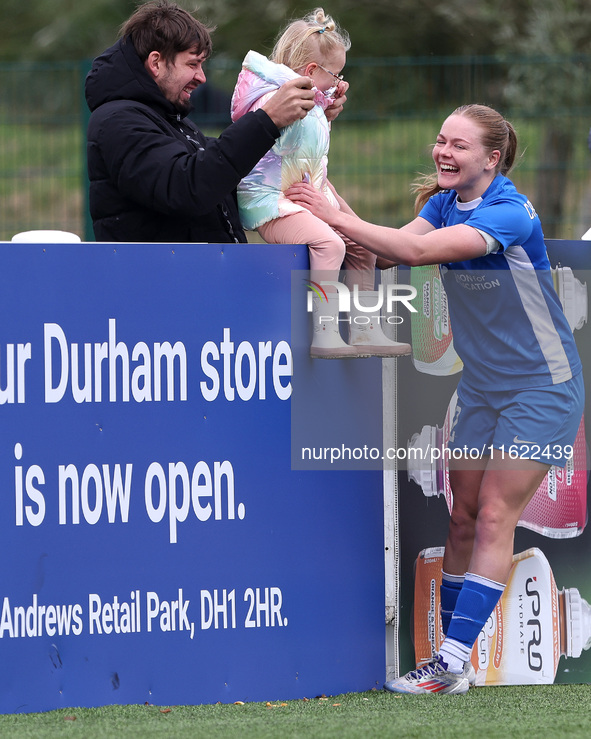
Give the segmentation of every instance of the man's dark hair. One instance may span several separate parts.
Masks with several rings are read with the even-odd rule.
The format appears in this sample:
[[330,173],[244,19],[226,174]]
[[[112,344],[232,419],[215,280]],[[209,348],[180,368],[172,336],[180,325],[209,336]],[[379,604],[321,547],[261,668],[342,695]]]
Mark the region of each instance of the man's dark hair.
[[123,39],[130,38],[139,57],[143,63],[152,51],[158,51],[167,62],[173,62],[178,53],[195,48],[198,54],[205,53],[208,57],[212,51],[211,30],[178,5],[167,0],[156,0],[140,5],[120,29],[120,35]]

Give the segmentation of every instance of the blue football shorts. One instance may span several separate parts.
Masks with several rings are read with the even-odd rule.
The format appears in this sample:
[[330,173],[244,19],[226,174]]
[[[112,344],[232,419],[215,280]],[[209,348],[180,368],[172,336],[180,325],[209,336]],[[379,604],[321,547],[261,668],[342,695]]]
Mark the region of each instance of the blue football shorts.
[[484,456],[530,459],[547,464],[564,467],[573,454],[573,446],[580,424],[584,408],[585,397],[582,372],[568,381],[555,385],[508,391],[485,391],[474,388],[460,380],[457,391],[457,403],[451,425],[448,446],[451,450],[464,449],[465,454],[473,458]]

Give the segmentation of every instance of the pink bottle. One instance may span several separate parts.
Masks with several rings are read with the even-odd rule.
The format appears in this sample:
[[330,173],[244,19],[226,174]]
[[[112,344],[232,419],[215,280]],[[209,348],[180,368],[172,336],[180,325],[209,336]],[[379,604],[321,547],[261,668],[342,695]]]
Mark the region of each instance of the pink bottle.
[[[552,467],[524,511],[518,525],[550,538],[559,539],[573,538],[581,534],[587,524],[587,453],[584,420],[582,418],[573,448],[573,455],[564,468]],[[448,407],[443,426],[424,426],[420,433],[413,434],[408,446],[408,478],[420,485],[426,497],[444,495],[449,512],[452,508],[453,496],[449,482],[449,449],[446,454],[451,422],[454,416],[457,397],[455,392]]]

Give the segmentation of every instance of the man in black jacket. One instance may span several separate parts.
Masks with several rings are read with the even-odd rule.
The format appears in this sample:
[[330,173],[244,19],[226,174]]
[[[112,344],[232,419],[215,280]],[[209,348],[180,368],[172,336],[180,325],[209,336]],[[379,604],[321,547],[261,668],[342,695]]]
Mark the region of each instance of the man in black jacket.
[[[95,59],[86,81],[86,97],[91,112],[87,147],[90,208],[96,240],[101,241],[158,242],[199,242],[222,243],[247,241],[239,220],[235,191],[237,184],[275,143],[281,128],[305,116],[313,106],[312,82],[307,76],[288,82],[259,110],[248,114],[228,127],[219,138],[206,137],[185,117],[190,109],[189,99],[192,91],[206,80],[202,65],[211,53],[210,30],[184,10],[166,0],[159,0],[141,5],[123,26],[119,41]],[[341,109],[343,100],[337,102],[333,116]]]

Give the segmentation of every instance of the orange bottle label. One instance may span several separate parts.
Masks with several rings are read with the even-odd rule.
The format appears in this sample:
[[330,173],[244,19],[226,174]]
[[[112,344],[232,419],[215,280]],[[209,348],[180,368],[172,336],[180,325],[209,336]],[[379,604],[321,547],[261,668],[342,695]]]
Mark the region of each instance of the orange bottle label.
[[[497,685],[550,683],[554,682],[560,656],[560,629],[558,591],[547,559],[539,549],[533,548],[514,556],[510,574],[503,595],[479,634],[472,651],[471,662],[476,670],[476,685]],[[422,550],[416,561],[413,629],[416,665],[420,665],[432,659],[437,653],[443,640],[440,611],[441,570],[444,550],[442,546]]]

